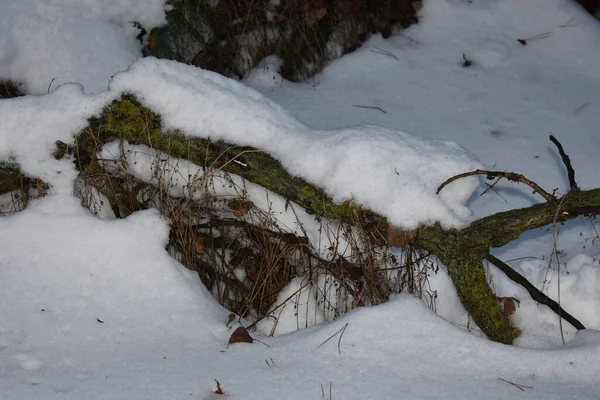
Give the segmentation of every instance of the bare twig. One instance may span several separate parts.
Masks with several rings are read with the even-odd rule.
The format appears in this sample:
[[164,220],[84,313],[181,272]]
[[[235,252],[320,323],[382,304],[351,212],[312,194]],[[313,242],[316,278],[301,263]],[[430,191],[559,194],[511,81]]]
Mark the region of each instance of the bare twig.
[[488,188],[483,191],[480,195],[480,197],[484,195],[490,190],[492,190],[498,194],[499,194],[494,188],[494,187],[501,179],[501,177],[497,177],[495,182],[491,185],[488,184]]
[[553,311],[563,318],[577,329],[579,330],[586,329],[584,325],[574,317],[563,309],[558,303],[551,299],[539,290],[524,277],[512,268],[494,256],[488,253],[485,257],[485,259],[494,265],[503,272],[506,276],[526,289],[532,298],[534,300],[549,307]]
[[454,181],[465,177],[477,175],[486,175],[486,179],[492,180],[501,177],[514,182],[523,183],[531,187],[534,191],[534,193],[538,193],[549,203],[553,202],[557,199],[551,194],[542,189],[539,185],[520,174],[510,172],[482,170],[478,169],[477,170],[456,175],[448,179],[439,186],[435,194],[439,194],[444,187]]
[[397,61],[399,61],[398,57],[392,53],[378,47],[374,47],[371,51],[376,53],[379,54],[385,55],[393,58]]
[[489,187],[483,192],[482,192],[480,196],[483,196],[487,191],[491,189],[494,192],[506,203],[508,204],[508,202],[505,197],[500,194],[494,187],[497,182],[491,185],[487,184],[489,183],[484,183]]
[[379,107],[375,106],[356,105],[355,105],[352,106],[354,107],[378,110],[385,114],[387,113],[386,111]]
[[533,387],[514,383],[502,378],[498,378],[498,379],[511,385],[517,388],[522,391],[524,391],[524,389],[533,389]]
[[571,27],[575,25],[573,23],[574,21],[574,17],[570,17],[572,18],[565,24],[561,25],[558,26],[561,28]]
[[339,338],[338,341],[338,351],[340,355],[341,353],[341,340],[344,333],[348,325],[348,323],[346,323],[343,327],[332,335],[317,347],[318,349],[334,337],[339,333],[341,333]]
[[575,173],[570,161],[570,157],[566,154],[560,142],[552,135],[548,136],[552,142],[557,148],[563,162],[564,163],[568,173],[569,185],[572,190],[577,190],[579,189],[576,182],[575,177]]
[[332,395],[332,382],[330,382],[329,387],[329,398],[327,399],[327,397],[325,395],[325,390],[323,384],[321,384],[322,396],[322,398],[323,400],[333,400]]
[[53,82],[58,78],[56,77],[54,77],[49,84],[47,89],[47,93],[50,93],[51,86]]
[[524,46],[526,45],[528,41],[533,41],[545,38],[552,36],[552,32],[545,32],[527,38],[521,39],[517,39],[518,42]]
[[[560,261],[559,252],[557,246],[558,231],[557,224],[558,217],[562,203],[567,197],[570,194],[568,193],[564,196],[556,210],[552,227],[553,243],[553,255],[555,256],[557,264],[557,297],[559,308],[558,317],[559,315],[559,327],[561,335],[561,338],[563,345],[566,343],[564,333],[561,315],[561,298]],[[557,148],[559,145],[559,152],[561,151],[562,147],[558,141]],[[565,156],[568,161],[568,157],[565,153]],[[561,152],[562,157],[563,152]]]
[[[266,315],[270,315],[280,308],[286,305],[288,301],[292,299],[295,296],[300,294],[302,290],[309,286],[321,275],[326,272],[330,265],[326,265],[318,271],[310,280],[295,291],[283,301],[270,310]],[[260,321],[258,320],[248,326],[248,330],[252,329]]]

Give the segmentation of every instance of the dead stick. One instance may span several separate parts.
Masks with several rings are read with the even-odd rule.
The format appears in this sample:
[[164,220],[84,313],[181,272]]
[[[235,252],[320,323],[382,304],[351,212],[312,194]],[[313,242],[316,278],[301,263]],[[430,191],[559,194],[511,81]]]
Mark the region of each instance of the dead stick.
[[509,266],[494,256],[488,253],[485,258],[488,261],[494,265],[503,272],[506,276],[526,289],[529,293],[532,299],[547,306],[558,315],[563,318],[577,329],[579,330],[586,329],[584,325],[574,317],[563,309],[558,303],[551,299],[539,290],[524,277]]
[[502,378],[497,378],[500,380],[514,386],[515,387],[523,391],[524,391],[524,388],[533,389],[533,387],[514,383]]
[[575,172],[572,166],[570,161],[570,157],[566,154],[560,142],[552,135],[548,136],[552,142],[557,148],[564,164],[567,170],[570,187],[573,190],[577,190],[579,189],[576,182],[575,177]]
[[538,193],[549,203],[553,202],[557,199],[551,194],[542,189],[539,185],[520,174],[510,172],[482,170],[478,169],[477,170],[456,175],[448,179],[439,186],[436,192],[437,195],[445,186],[454,181],[465,177],[477,175],[486,175],[486,179],[492,180],[498,177],[502,177],[510,181],[521,183],[523,183],[531,187],[534,191]]

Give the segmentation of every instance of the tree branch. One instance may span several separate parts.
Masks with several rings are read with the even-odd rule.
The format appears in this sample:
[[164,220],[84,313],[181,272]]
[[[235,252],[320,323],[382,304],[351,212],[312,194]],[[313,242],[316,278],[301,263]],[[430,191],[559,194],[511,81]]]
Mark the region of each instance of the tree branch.
[[553,202],[557,199],[553,195],[547,192],[534,182],[528,179],[524,176],[520,174],[509,172],[483,170],[477,169],[477,170],[456,175],[448,179],[439,186],[435,194],[439,194],[444,187],[450,183],[458,179],[470,176],[479,175],[486,175],[486,179],[491,180],[498,178],[504,178],[512,182],[523,183],[531,187],[534,191],[538,193],[549,203]]
[[562,160],[567,170],[570,188],[577,190],[579,189],[576,182],[575,177],[575,173],[570,161],[570,157],[566,154],[560,142],[552,135],[548,136],[552,142],[556,146],[558,150]]
[[503,272],[506,276],[526,289],[532,298],[534,300],[549,307],[553,311],[560,317],[563,318],[577,329],[579,330],[586,329],[584,325],[574,317],[563,309],[558,303],[551,299],[539,290],[524,277],[509,266],[494,256],[488,253],[485,258],[488,261],[494,265]]

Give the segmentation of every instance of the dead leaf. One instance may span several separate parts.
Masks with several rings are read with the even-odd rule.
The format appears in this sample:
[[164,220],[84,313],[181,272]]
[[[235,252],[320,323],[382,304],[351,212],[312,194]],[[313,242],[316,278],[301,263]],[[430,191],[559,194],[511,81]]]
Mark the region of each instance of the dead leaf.
[[241,326],[240,326],[233,332],[229,340],[228,345],[230,345],[234,343],[253,343],[253,339],[250,335],[245,327]]
[[216,385],[217,385],[217,389],[215,390],[215,394],[226,394],[222,391],[219,381],[215,379]]
[[206,247],[204,237],[200,236],[196,236],[195,239],[195,251],[198,253],[203,253],[206,251]]
[[227,205],[233,212],[234,216],[238,217],[246,214],[254,205],[251,201],[244,200],[238,199],[228,200]]
[[395,247],[404,248],[411,242],[414,237],[414,231],[407,231],[401,230],[396,228],[391,225],[388,225],[388,241],[390,245]]
[[306,12],[305,17],[305,22],[309,27],[313,25],[317,22],[324,18],[327,14],[327,10],[324,8],[320,8],[320,9],[309,11]]
[[236,316],[234,313],[230,313],[228,317],[228,321],[227,321],[226,325],[228,328],[230,324],[235,320]]
[[507,317],[512,315],[515,314],[517,306],[520,307],[520,301],[517,299],[513,297],[498,297],[498,299],[502,304],[502,308],[503,312]]

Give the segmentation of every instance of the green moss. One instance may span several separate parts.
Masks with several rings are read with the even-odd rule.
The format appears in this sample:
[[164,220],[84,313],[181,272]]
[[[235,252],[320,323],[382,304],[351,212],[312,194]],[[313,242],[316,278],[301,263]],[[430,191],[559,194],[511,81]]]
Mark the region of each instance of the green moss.
[[0,195],[9,192],[20,191],[19,195],[21,200],[21,206],[25,207],[29,199],[31,189],[37,189],[37,197],[41,197],[44,196],[49,188],[49,185],[39,179],[31,178],[22,173],[18,164],[9,162],[0,162]]
[[201,166],[216,168],[239,176],[279,194],[288,199],[297,203],[309,212],[329,218],[351,223],[358,212],[362,212],[361,208],[350,202],[335,204],[330,197],[320,188],[301,178],[290,175],[280,162],[265,152],[255,148],[239,146],[220,141],[212,141],[206,138],[190,137],[178,131],[164,131],[161,125],[161,118],[130,95],[125,95],[105,108],[101,116],[90,120],[90,126],[82,131],[77,138],[77,153],[76,158],[81,170],[87,165],[95,162],[96,154],[104,144],[116,139],[125,140],[132,144],[143,144],[178,158],[184,158]]
[[421,229],[419,233],[419,242],[422,246],[435,254],[448,268],[448,272],[457,290],[458,295],[462,303],[477,324],[490,339],[502,343],[511,344],[518,335],[519,330],[515,328],[501,310],[495,294],[489,286],[485,272],[481,262],[489,250],[489,244],[471,235],[468,229],[462,231],[454,229],[444,230],[439,223],[431,227]]

